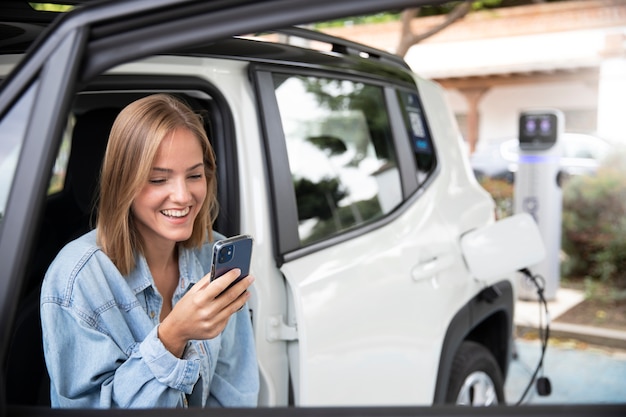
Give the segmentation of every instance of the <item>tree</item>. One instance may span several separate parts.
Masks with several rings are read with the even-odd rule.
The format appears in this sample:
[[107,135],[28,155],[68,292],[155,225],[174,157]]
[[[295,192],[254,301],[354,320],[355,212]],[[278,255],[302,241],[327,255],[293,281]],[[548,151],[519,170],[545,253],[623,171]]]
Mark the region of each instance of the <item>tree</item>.
[[[437,6],[428,6],[406,9],[400,14],[401,26],[401,34],[399,43],[396,49],[396,54],[404,57],[408,51],[410,47],[437,33],[463,18],[472,11],[524,5],[550,2],[567,1],[564,0],[464,0],[458,1],[447,2]],[[425,15],[445,15],[446,17],[442,23],[421,33],[414,33],[411,23],[413,18]]]
[[396,54],[404,57],[411,46],[439,32],[465,16],[472,10],[472,1],[466,0],[454,6],[450,12],[446,14],[445,20],[439,25],[420,33],[414,33],[411,26],[412,19],[418,16],[421,8],[415,8],[405,9],[401,15],[401,33],[399,45],[396,50]]

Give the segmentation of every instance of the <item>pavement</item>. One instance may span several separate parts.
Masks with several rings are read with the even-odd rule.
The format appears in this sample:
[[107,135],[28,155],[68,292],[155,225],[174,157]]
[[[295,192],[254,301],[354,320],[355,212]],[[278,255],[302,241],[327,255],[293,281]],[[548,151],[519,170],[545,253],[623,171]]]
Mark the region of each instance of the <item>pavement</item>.
[[[548,301],[548,309],[550,320],[550,338],[556,338],[573,339],[590,344],[613,348],[626,349],[626,331],[599,327],[557,322],[553,321],[571,308],[584,300],[584,292],[560,287],[556,292],[554,299]],[[543,312],[543,307],[540,308],[538,301],[517,300],[514,319],[517,337],[530,332],[536,332],[542,319],[545,326],[545,317],[540,317],[540,311]]]
[[619,349],[608,349],[596,347],[579,348],[574,344],[566,344],[552,343],[548,345],[543,362],[543,368],[537,376],[548,378],[551,388],[550,395],[544,396],[540,395],[534,384],[529,384],[538,364],[541,353],[541,347],[538,340],[517,339],[515,343],[516,355],[510,364],[505,386],[505,396],[508,405],[566,405],[621,404],[624,408],[623,416],[626,416],[626,351]]

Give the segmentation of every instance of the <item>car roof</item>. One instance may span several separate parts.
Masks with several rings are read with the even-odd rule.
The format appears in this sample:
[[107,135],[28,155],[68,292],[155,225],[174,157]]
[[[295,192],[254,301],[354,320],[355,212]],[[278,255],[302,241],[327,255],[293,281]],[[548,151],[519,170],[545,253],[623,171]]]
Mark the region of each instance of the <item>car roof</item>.
[[256,40],[237,38],[233,38],[201,46],[173,52],[174,55],[209,57],[221,57],[231,59],[239,59],[251,62],[262,63],[272,63],[304,65],[313,68],[330,67],[356,73],[366,73],[386,81],[393,80],[410,84],[414,82],[410,70],[399,64],[374,58],[365,58],[352,54],[344,54],[331,51],[322,51],[285,44]]
[[[260,63],[273,63],[307,65],[313,67],[331,67],[348,71],[365,73],[383,80],[391,80],[412,84],[414,82],[411,70],[402,57],[384,51],[312,30],[296,27],[290,27],[271,32],[280,36],[274,36],[273,40],[265,34],[261,37],[235,37],[188,48],[172,50],[169,54],[175,55],[209,57],[218,57],[243,60]],[[0,54],[25,54],[32,45],[42,36],[47,29],[63,13],[35,10],[29,3],[22,0],[8,0],[7,8],[0,19]],[[286,38],[300,38],[306,40],[306,45],[316,45],[316,49],[309,47],[296,46],[275,40]],[[80,6],[97,0],[70,0],[61,3]]]

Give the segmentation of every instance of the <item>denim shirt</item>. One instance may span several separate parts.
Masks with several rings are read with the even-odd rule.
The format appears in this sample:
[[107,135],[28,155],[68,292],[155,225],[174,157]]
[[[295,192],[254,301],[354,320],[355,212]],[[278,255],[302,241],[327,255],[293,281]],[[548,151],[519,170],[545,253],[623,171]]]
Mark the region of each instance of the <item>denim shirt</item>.
[[[177,358],[166,349],[157,336],[162,300],[143,256],[136,256],[136,269],[124,277],[97,245],[94,230],[70,243],[61,251],[49,268],[42,285],[41,314],[45,358],[51,382],[51,406],[57,407],[105,408],[110,407],[130,407],[141,408],[164,407],[209,406],[256,407],[259,387],[259,375],[249,309],[245,308],[232,315],[222,333],[214,339],[188,342],[182,358]],[[173,305],[209,270],[212,244],[207,242],[201,249],[179,249],[179,283],[172,300]]]

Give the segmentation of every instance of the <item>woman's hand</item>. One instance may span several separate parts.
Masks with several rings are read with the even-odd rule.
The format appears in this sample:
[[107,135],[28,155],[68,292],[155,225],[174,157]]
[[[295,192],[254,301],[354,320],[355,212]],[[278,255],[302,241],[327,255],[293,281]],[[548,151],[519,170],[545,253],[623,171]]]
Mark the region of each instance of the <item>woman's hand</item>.
[[206,275],[188,291],[174,307],[170,313],[161,323],[158,330],[158,337],[167,349],[177,357],[181,357],[187,342],[191,340],[201,340],[214,338],[220,334],[227,324],[231,315],[241,309],[251,296],[247,290],[254,280],[254,276],[248,276],[221,294],[229,285],[239,277],[240,269],[235,269],[228,272],[211,282],[209,274]]

